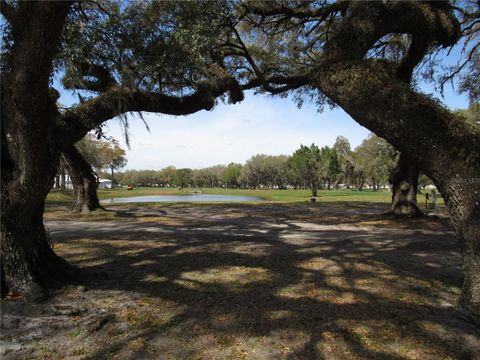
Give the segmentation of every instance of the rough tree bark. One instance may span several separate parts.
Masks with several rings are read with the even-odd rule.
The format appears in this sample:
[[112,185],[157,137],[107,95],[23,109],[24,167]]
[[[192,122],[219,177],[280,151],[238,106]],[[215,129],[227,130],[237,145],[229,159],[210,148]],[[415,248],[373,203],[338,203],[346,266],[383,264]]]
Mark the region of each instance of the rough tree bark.
[[74,212],[88,212],[100,209],[104,209],[100,204],[97,194],[98,182],[91,166],[84,158],[76,147],[73,144],[63,151],[62,156],[63,159],[71,178],[73,187],[73,203],[71,209]]
[[[466,123],[429,97],[414,91],[409,85],[408,78],[432,45],[453,46],[461,36],[459,21],[454,16],[448,1],[428,2],[395,1],[389,2],[341,2],[326,6],[319,11],[308,9],[292,10],[281,6],[270,8],[261,7],[257,13],[262,16],[279,15],[303,19],[338,10],[341,5],[349,8],[342,11],[342,17],[333,29],[318,61],[303,78],[295,76],[283,81],[275,77],[265,89],[273,93],[279,93],[306,85],[313,86],[348,113],[356,121],[387,141],[415,162],[435,184],[441,193],[449,210],[454,228],[462,246],[464,278],[460,302],[464,309],[480,322],[480,166],[480,129]],[[369,52],[382,37],[397,33],[408,34],[411,40],[408,51],[400,62],[371,57]]]
[[58,92],[48,87],[53,68],[53,59],[58,51],[62,32],[72,1],[44,2],[27,2],[2,3],[1,12],[11,26],[12,43],[1,79],[1,129],[2,133],[1,176],[1,262],[2,284],[11,291],[27,294],[42,287],[56,286],[76,275],[77,271],[54,253],[48,241],[43,222],[43,214],[46,198],[57,170],[61,153],[100,124],[125,112],[147,111],[175,115],[184,115],[213,108],[217,97],[228,92],[233,103],[243,100],[243,93],[237,81],[225,70],[217,66],[210,71],[211,77],[197,84],[196,90],[188,96],[177,97],[155,92],[129,89],[109,83],[109,88],[102,88],[100,95],[62,113],[57,109]]
[[16,25],[13,34],[15,42],[12,48],[8,74],[2,74],[2,108],[1,119],[2,123],[1,224],[1,260],[5,283],[10,291],[35,294],[40,286],[54,286],[74,273],[68,263],[54,253],[48,241],[43,223],[44,201],[55,176],[59,159],[59,149],[54,145],[56,136],[51,130],[51,122],[59,115],[55,104],[58,94],[49,90],[49,78],[52,71],[52,59],[57,50],[63,24],[70,6],[68,2],[45,3],[39,2],[27,2],[17,5],[26,14],[34,14],[38,16],[25,18],[20,16],[10,20]]
[[[316,87],[341,107],[359,123],[383,138],[414,161],[435,184],[441,193],[449,210],[453,226],[461,244],[463,259],[464,280],[460,300],[463,309],[480,323],[480,166],[480,130],[476,126],[471,126],[427,96],[416,92],[401,79],[400,73],[409,74],[422,58],[431,40],[446,46],[454,45],[460,37],[459,24],[450,12],[447,3],[389,2],[352,3],[349,14],[331,37],[330,43],[325,52],[323,60],[316,69]],[[411,33],[413,39],[408,53],[400,64],[368,58],[366,54],[371,46],[384,35],[398,32]]]
[[[470,312],[480,315],[480,166],[480,131],[470,128],[459,119],[434,101],[423,95],[416,93],[404,84],[394,82],[381,63],[368,62],[366,63],[338,63],[323,74],[318,86],[358,122],[386,139],[398,149],[414,160],[432,180],[442,194],[451,215],[453,225],[462,245],[464,276],[464,284],[462,289],[461,304]],[[388,118],[398,118],[394,121],[387,121]],[[367,94],[376,94],[374,99]]]
[[[409,72],[425,54],[424,48],[430,40],[446,46],[453,45],[459,38],[458,21],[448,12],[447,2],[340,2],[334,6],[351,6],[339,25],[333,29],[315,71],[301,79],[314,79],[314,85],[361,124],[385,139],[414,160],[434,182],[446,201],[456,233],[462,244],[464,275],[461,302],[465,309],[480,316],[480,196],[480,130],[470,128],[436,102],[414,91],[406,84],[398,80],[396,72]],[[9,73],[2,75],[2,167],[1,261],[6,284],[10,289],[24,291],[39,285],[54,283],[70,274],[70,267],[52,251],[48,243],[42,220],[45,199],[54,177],[61,152],[99,124],[124,112],[147,111],[176,115],[189,114],[202,109],[212,109],[218,96],[229,90],[234,102],[244,99],[238,83],[222,71],[215,79],[199,85],[195,92],[182,98],[113,86],[99,96],[61,114],[57,110],[55,100],[48,88],[53,60],[71,2],[17,2],[15,8],[2,6],[1,11],[12,26],[13,45],[9,58]],[[407,33],[412,35],[412,44],[404,62],[398,67],[387,61],[371,59],[367,54],[372,45],[383,36],[391,33]]]
[[414,217],[424,215],[417,205],[417,195],[419,170],[416,164],[405,154],[402,152],[398,158],[397,163],[394,169],[392,169],[389,180],[392,186],[392,195],[391,214],[398,216],[403,216]]

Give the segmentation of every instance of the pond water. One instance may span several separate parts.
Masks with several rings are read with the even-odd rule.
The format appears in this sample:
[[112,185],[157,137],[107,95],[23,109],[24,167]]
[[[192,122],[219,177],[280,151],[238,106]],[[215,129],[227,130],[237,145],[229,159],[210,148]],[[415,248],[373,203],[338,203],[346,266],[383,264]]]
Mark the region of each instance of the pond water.
[[203,194],[190,194],[186,195],[165,195],[145,196],[127,197],[106,199],[101,201],[101,203],[106,204],[128,203],[151,202],[237,202],[258,201],[262,201],[262,199],[257,197],[247,196],[225,195]]

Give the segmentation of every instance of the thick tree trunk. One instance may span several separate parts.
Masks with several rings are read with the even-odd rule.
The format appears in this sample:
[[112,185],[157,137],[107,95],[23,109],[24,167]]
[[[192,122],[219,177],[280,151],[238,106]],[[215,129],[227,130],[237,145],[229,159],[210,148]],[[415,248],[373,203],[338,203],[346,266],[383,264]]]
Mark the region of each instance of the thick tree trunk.
[[43,225],[43,203],[32,207],[23,206],[20,213],[17,204],[8,204],[2,208],[1,225],[1,240],[2,244],[1,255],[3,280],[1,284],[6,286],[9,292],[37,296],[39,287],[55,287],[62,284],[66,280],[71,278],[75,273],[75,269],[53,252]]
[[61,181],[60,179],[61,186],[60,186],[62,190],[65,190],[66,188],[66,175],[64,170],[62,168],[62,171],[60,177]]
[[88,212],[103,208],[100,204],[97,194],[98,182],[91,166],[84,158],[75,146],[73,145],[63,151],[62,155],[72,182],[73,188],[73,203],[71,209],[74,212]]
[[113,166],[110,167],[111,171],[111,177],[112,185],[112,189],[115,187],[114,182],[114,170]]
[[480,130],[469,125],[427,97],[415,92],[408,86],[391,77],[391,71],[378,61],[340,62],[324,70],[319,78],[319,88],[358,122],[385,139],[397,149],[411,158],[436,185],[446,202],[457,235],[461,242],[463,255],[464,281],[461,297],[462,306],[480,318],[480,166]]
[[457,236],[461,243],[462,247],[464,278],[460,300],[460,304],[480,325],[480,169],[477,167],[471,175],[463,177],[455,176],[445,180],[439,184],[439,189],[443,196],[451,215],[451,219]]
[[1,263],[4,282],[10,291],[27,294],[41,286],[53,286],[72,276],[73,270],[67,262],[56,255],[49,244],[43,223],[43,215],[45,199],[50,189],[58,167],[60,151],[56,146],[59,142],[59,137],[55,127],[59,115],[56,103],[58,93],[49,90],[49,81],[52,70],[52,62],[57,50],[64,22],[71,4],[70,2],[21,2],[18,6],[20,13],[13,20],[13,31],[14,43],[8,61],[8,72],[2,73],[1,119],[2,123],[1,206]]
[[391,213],[397,216],[406,216],[410,217],[421,216],[423,214],[417,205],[417,194],[419,170],[416,164],[405,154],[401,152],[395,167],[391,172],[389,180],[392,186],[392,196]]
[[[49,146],[52,135],[45,130],[24,128],[20,133],[10,129],[7,114],[2,113],[2,131],[6,130],[11,137],[16,136],[14,146],[9,138],[2,154],[1,189],[1,199],[2,209],[0,218],[1,228],[1,259],[3,279],[2,284],[11,292],[28,295],[36,296],[41,287],[53,287],[58,285],[75,274],[75,270],[64,260],[56,255],[53,251],[43,224],[43,215],[45,204],[45,198],[49,191],[56,172],[59,159],[59,152]],[[40,118],[40,114],[36,113],[36,119]],[[40,137],[38,132],[44,132]],[[18,118],[22,115],[17,113]]]
[[[1,183],[1,199],[2,209],[0,218],[1,228],[1,260],[3,277],[2,282],[10,292],[36,296],[40,287],[54,287],[62,283],[77,272],[64,260],[54,253],[49,242],[43,223],[43,215],[46,195],[49,191],[56,172],[60,153],[50,146],[52,135],[42,129],[31,129],[27,127],[20,133],[11,130],[8,135],[16,137],[14,146],[10,140],[2,160]],[[2,116],[2,129],[4,124],[7,131],[10,130],[5,120],[12,120]],[[37,112],[36,120],[41,116]],[[39,131],[44,133],[39,137]]]

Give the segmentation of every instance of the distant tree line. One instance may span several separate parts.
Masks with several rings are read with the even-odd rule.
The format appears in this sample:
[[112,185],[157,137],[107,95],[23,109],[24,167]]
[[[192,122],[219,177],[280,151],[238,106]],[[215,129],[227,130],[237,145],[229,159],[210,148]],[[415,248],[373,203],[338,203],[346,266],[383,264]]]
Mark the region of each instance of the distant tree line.
[[[151,187],[185,187],[206,188],[222,187],[226,188],[273,189],[312,189],[312,195],[316,196],[317,189],[355,188],[361,191],[366,187],[376,190],[387,185],[390,172],[394,166],[398,153],[384,140],[371,133],[359,146],[352,150],[349,141],[344,136],[339,136],[332,147],[326,146],[320,148],[314,144],[308,146],[302,145],[291,155],[272,155],[258,154],[251,157],[245,164],[231,163],[227,165],[217,165],[201,169],[177,168],[170,166],[158,171],[154,170],[129,170],[117,174],[117,180],[124,185],[130,184],[138,187],[142,186]],[[421,183],[426,185],[428,179]]]
[[[320,148],[314,144],[308,146],[302,145],[291,155],[272,155],[258,154],[251,157],[245,164],[231,163],[227,165],[217,165],[201,169],[179,168],[169,166],[161,170],[128,170],[117,174],[117,181],[122,184],[151,187],[176,187],[213,188],[217,187],[253,189],[285,189],[289,188],[300,189],[311,189],[314,197],[318,189],[354,188],[360,191],[366,187],[375,191],[390,184],[392,171],[399,159],[399,153],[385,140],[372,133],[358,146],[352,150],[348,139],[339,135],[332,147],[326,146]],[[108,152],[107,156],[99,156],[107,160],[94,161],[95,152],[87,150],[94,147],[95,141],[90,134],[78,146],[94,167],[99,170],[106,165],[110,167],[114,158],[120,161],[122,167],[126,164],[125,153],[115,144],[116,152]],[[480,126],[480,106],[478,102],[472,102],[468,109],[460,109],[453,111],[462,117],[469,126]],[[425,174],[420,174],[417,188],[422,189],[433,183]],[[101,175],[110,178],[108,174]]]

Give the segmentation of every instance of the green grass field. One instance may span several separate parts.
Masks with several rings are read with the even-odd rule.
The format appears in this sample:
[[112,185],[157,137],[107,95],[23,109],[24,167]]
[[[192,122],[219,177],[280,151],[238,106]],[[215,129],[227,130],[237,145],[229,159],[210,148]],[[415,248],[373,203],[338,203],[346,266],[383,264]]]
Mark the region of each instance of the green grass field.
[[[266,201],[290,203],[295,202],[304,202],[309,201],[311,194],[309,190],[261,190],[239,189],[205,188],[200,190],[205,194],[252,196],[260,197]],[[318,192],[317,202],[346,202],[386,203],[390,203],[392,194],[388,191],[376,191],[366,190],[362,191],[350,190],[322,190]],[[124,189],[99,189],[98,194],[100,199],[105,199],[121,197],[143,196],[154,195],[185,195],[190,194],[194,191],[199,191],[199,189],[184,189],[180,190],[176,189],[152,188],[136,188],[131,191]],[[47,197],[47,202],[69,202],[72,198],[72,190],[52,190]],[[419,204],[422,206],[425,202],[425,198],[424,194],[419,194],[417,198]],[[438,204],[443,204],[441,197]]]

